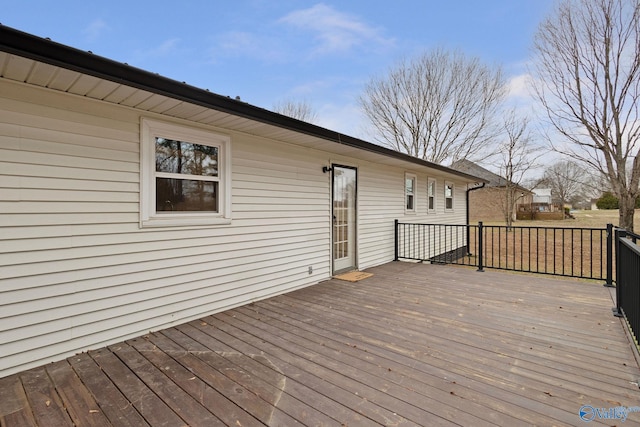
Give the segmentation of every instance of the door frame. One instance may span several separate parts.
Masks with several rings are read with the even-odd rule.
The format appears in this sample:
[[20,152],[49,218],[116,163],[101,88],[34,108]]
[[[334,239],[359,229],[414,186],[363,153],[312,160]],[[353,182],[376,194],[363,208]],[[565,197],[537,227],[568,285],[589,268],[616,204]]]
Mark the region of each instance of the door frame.
[[[331,268],[333,274],[356,269],[358,268],[358,208],[358,167],[353,165],[346,165],[342,163],[331,163],[331,198],[330,202],[331,218],[330,244]],[[355,171],[355,186],[352,199],[353,219],[353,226],[348,230],[349,236],[347,237],[353,241],[348,247],[352,247],[353,255],[351,265],[347,267],[342,267],[336,270],[335,261],[335,242],[336,238],[335,234],[334,219],[335,214],[334,210],[335,206],[335,168],[349,169]]]

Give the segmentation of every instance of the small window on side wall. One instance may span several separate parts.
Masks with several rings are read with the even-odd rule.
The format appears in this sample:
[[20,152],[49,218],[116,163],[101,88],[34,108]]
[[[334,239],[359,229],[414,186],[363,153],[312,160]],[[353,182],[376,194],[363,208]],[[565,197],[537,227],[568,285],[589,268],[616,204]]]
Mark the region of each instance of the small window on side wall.
[[192,226],[226,224],[230,223],[230,138],[201,129],[196,129],[153,120],[143,119],[141,123],[141,181],[140,214],[142,227],[175,226]]
[[428,212],[429,213],[433,213],[435,212],[436,200],[436,180],[432,178],[428,178],[427,194]]
[[416,212],[416,176],[412,174],[405,174],[405,212],[412,213]]
[[446,181],[445,186],[445,190],[444,194],[445,198],[445,210],[453,210],[454,202],[454,184]]

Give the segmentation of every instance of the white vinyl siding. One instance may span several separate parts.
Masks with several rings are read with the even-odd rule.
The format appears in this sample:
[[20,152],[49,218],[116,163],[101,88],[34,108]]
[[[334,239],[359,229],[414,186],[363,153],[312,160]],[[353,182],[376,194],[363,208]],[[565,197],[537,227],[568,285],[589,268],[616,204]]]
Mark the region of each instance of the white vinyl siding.
[[[455,213],[444,215],[444,206],[437,206],[437,215],[426,215],[426,197],[416,197],[418,215],[405,216],[403,186],[405,170],[237,132],[190,123],[148,113],[143,116],[230,136],[231,146],[231,223],[223,226],[140,228],[140,112],[131,108],[0,80],[0,377],[90,348],[94,348],[329,279],[331,274],[330,174],[322,173],[322,166],[335,162],[358,167],[358,259],[360,270],[393,260],[393,220],[464,222],[464,184],[456,182]],[[416,194],[425,194],[426,170],[416,168]]]
[[[140,165],[139,160],[140,118],[136,111],[20,85],[20,97],[33,102],[0,98],[0,350],[0,376],[82,350],[133,336],[314,283],[330,277],[329,190],[320,166],[327,156],[315,160],[306,150],[240,134],[233,136],[233,190],[234,215],[232,226],[150,230],[139,228]],[[17,86],[0,81],[3,89]]]
[[[394,260],[394,229],[393,224],[395,219],[405,223],[440,224],[466,224],[466,210],[465,183],[461,181],[452,181],[452,177],[448,175],[436,175],[436,194],[443,194],[445,179],[459,184],[454,186],[454,212],[445,212],[444,197],[436,197],[435,213],[428,213],[427,197],[417,198],[416,205],[417,213],[410,213],[405,211],[405,195],[403,191],[398,191],[398,187],[404,188],[405,173],[402,169],[387,167],[377,164],[362,162],[359,168],[358,182],[359,208],[359,268],[364,269]],[[420,194],[426,194],[428,177],[416,169],[416,192]],[[444,249],[436,246],[437,251]]]

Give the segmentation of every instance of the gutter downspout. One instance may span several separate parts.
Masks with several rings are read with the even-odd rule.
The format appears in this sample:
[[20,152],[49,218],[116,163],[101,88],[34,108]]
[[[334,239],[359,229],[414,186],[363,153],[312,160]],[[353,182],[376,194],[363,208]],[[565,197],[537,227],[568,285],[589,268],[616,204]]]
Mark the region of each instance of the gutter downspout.
[[470,192],[484,188],[487,182],[483,182],[480,186],[470,188],[466,190],[466,213],[467,237],[467,256],[471,256],[470,247],[470,213],[469,204]]

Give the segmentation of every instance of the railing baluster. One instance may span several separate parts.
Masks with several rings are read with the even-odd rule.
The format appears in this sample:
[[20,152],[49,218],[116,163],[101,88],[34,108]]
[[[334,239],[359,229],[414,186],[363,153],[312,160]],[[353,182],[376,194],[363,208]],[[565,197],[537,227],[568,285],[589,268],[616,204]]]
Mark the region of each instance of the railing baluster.
[[616,306],[613,310],[614,315],[617,317],[623,317],[622,309],[623,299],[622,294],[625,289],[626,285],[625,277],[621,268],[622,262],[622,257],[624,256],[621,252],[621,239],[626,236],[626,231],[617,228],[615,232],[616,252]]
[[401,223],[395,219],[394,224],[394,260],[411,259],[447,264],[471,265],[478,266],[478,270],[483,271],[484,267],[518,271],[595,279],[604,279],[605,267],[607,284],[612,284],[614,252],[611,248],[613,240],[613,227],[609,224],[606,229],[582,228],[486,226],[480,222],[476,225]]
[[483,223],[480,221],[478,224],[478,271],[482,272],[483,270],[484,265],[484,261],[483,257],[484,255],[483,240],[484,240],[483,233]]
[[[613,241],[614,237],[613,232],[613,225],[609,223],[607,226],[607,255],[606,253],[607,261],[607,270],[605,286],[609,287],[613,287]],[[601,258],[601,266],[602,264],[602,256]]]

